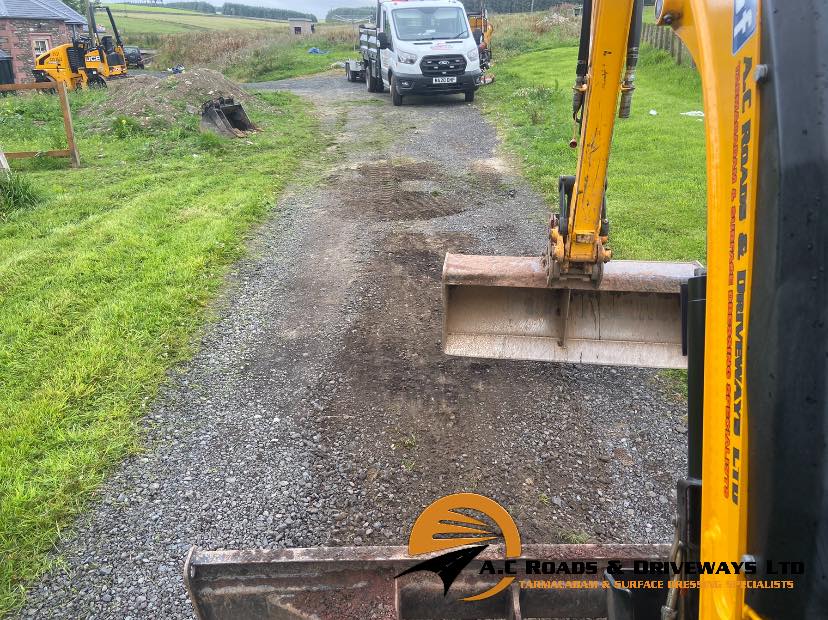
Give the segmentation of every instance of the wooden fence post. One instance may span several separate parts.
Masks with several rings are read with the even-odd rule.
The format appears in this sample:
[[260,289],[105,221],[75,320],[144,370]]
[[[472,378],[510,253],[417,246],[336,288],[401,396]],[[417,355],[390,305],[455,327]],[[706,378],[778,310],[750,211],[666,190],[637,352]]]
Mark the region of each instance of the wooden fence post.
[[56,157],[69,157],[71,167],[76,168],[80,166],[79,155],[75,139],[67,91],[65,84],[61,82],[35,82],[19,84],[0,84],[0,93],[16,91],[41,90],[50,90],[58,95],[62,112],[64,127],[67,138],[67,149],[40,151],[2,152],[4,159],[19,159],[37,157],[42,155]]
[[75,168],[80,167],[80,161],[75,139],[72,119],[69,105],[67,89],[65,83],[59,81],[58,86],[58,93],[60,101],[67,140],[70,161],[70,165]]

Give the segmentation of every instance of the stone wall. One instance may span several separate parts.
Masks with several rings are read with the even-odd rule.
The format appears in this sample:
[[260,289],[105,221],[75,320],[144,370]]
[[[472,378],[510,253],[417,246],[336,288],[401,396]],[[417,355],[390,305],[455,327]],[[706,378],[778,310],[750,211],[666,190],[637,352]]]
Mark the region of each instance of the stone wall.
[[13,19],[5,18],[0,20],[0,48],[10,54],[16,83],[33,82],[34,55],[33,46],[36,39],[45,39],[49,41],[48,48],[70,42],[71,38],[71,29],[61,20]]

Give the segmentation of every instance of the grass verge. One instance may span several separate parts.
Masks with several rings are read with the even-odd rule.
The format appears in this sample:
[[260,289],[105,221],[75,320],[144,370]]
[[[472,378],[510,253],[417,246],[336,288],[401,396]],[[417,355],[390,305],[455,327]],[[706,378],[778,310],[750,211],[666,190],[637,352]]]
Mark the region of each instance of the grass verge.
[[[616,258],[664,260],[703,260],[705,255],[706,198],[704,124],[700,119],[681,113],[702,110],[700,81],[696,72],[686,67],[677,67],[668,54],[647,47],[642,50],[631,119],[617,120],[609,168],[607,200],[611,225],[610,242]],[[560,175],[575,173],[578,152],[567,145],[572,134],[571,91],[578,49],[566,46],[518,55],[497,64],[494,70],[498,81],[480,91],[483,108],[502,130],[508,148],[518,156],[529,179],[546,197],[549,205],[558,205],[557,182]]]
[[[165,129],[146,130],[135,124],[129,131],[117,130],[93,133],[91,117],[75,116],[83,168],[70,171],[65,160],[39,158],[12,162],[18,174],[27,177],[43,201],[33,208],[11,210],[0,221],[0,617],[21,603],[25,584],[47,568],[46,555],[115,462],[139,446],[136,419],[170,367],[192,354],[193,336],[204,322],[206,305],[218,288],[228,265],[241,255],[243,235],[270,210],[300,161],[320,151],[317,123],[300,100],[289,93],[268,94],[247,110],[263,131],[248,139],[231,141],[199,134],[195,115]],[[59,110],[55,96],[8,97],[0,101],[0,141],[8,151],[55,148],[62,140]],[[72,93],[73,108],[89,104],[106,92]]]
[[[317,35],[297,37],[284,30],[263,30],[216,32],[207,37],[202,33],[194,33],[160,36],[154,44],[158,49],[158,55],[154,62],[156,68],[182,64],[186,67],[197,67],[204,66],[215,69],[237,80],[250,82],[275,80],[322,72],[329,69],[333,63],[357,56],[353,50],[357,35],[352,27],[319,25]],[[308,50],[313,47],[326,51],[326,54],[309,54]]]

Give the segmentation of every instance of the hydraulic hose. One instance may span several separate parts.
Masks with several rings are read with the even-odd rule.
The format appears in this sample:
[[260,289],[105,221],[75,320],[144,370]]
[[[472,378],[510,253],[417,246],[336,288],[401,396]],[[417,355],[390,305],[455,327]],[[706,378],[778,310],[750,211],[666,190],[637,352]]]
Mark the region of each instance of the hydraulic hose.
[[580,38],[578,58],[576,69],[576,80],[573,95],[572,109],[573,119],[577,122],[578,114],[583,106],[584,100],[584,93],[582,88],[585,83],[588,70],[591,32],[591,19],[593,0],[584,0],[582,12],[582,18]]
[[635,72],[639,56],[639,50],[643,27],[643,0],[635,0],[633,10],[628,38],[627,50],[626,71],[622,85],[622,90],[619,108],[619,118],[629,118],[631,110],[631,106],[633,94],[635,87]]

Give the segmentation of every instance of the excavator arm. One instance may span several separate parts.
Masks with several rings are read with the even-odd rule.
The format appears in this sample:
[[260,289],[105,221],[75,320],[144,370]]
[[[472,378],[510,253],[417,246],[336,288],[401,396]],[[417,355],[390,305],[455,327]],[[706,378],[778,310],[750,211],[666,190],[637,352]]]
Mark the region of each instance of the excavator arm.
[[[588,0],[584,4],[578,66],[573,98],[573,118],[575,130],[571,146],[579,146],[577,169],[574,177],[560,177],[560,212],[551,219],[547,266],[550,281],[565,277],[587,278],[599,284],[603,273],[603,265],[611,259],[611,252],[607,247],[609,227],[606,211],[606,178],[616,114],[623,119],[629,116],[641,33],[643,0],[632,2],[614,2],[610,0]],[[627,24],[626,29],[618,24]]]
[[579,147],[575,175],[559,178],[560,203],[558,212],[551,216],[546,254],[538,257],[489,257],[448,254],[444,266],[444,351],[450,355],[674,368],[686,368],[681,288],[702,266],[698,263],[666,263],[647,261],[610,261],[606,192],[608,166],[616,117],[629,117],[641,34],[643,0],[586,0],[583,10],[581,36],[573,99],[574,134],[570,146]]

